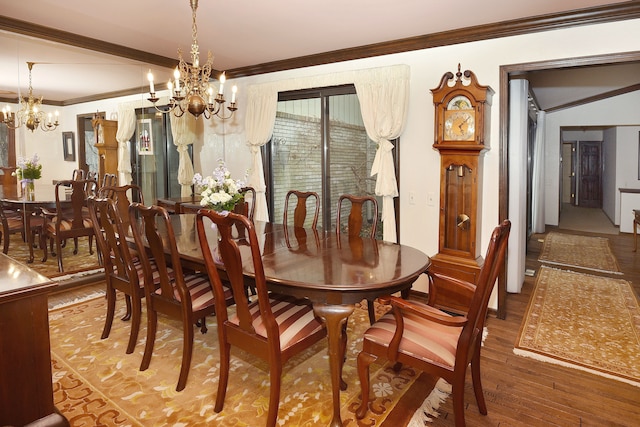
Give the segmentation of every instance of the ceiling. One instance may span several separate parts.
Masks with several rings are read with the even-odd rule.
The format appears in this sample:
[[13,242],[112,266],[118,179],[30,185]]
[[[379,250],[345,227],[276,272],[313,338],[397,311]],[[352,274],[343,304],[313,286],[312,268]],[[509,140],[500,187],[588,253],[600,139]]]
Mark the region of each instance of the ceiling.
[[[3,2],[0,24],[15,20],[25,21],[64,35],[65,44],[14,32],[9,24],[0,26],[0,99],[9,100],[28,91],[28,62],[34,62],[32,81],[35,95],[43,95],[46,102],[63,105],[104,94],[117,93],[126,90],[140,90],[147,85],[146,74],[150,68],[159,81],[168,79],[180,47],[189,57],[192,17],[189,0],[112,0],[108,2],[88,2],[84,0],[31,0]],[[198,38],[202,63],[208,50],[213,51],[215,70],[231,70],[341,50],[487,24],[621,2],[614,0],[553,0],[522,1],[484,0],[480,9],[477,0],[459,0],[453,8],[451,2],[427,2],[423,0],[326,0],[314,3],[297,0],[273,0],[269,1],[239,0],[224,2],[217,0],[201,0],[197,10]],[[640,83],[640,64],[626,64],[566,70],[539,71],[528,74],[538,104],[545,109]],[[123,55],[106,54],[95,50],[73,46],[74,35],[111,43],[111,52],[124,51]],[[470,9],[474,13],[459,13]]]

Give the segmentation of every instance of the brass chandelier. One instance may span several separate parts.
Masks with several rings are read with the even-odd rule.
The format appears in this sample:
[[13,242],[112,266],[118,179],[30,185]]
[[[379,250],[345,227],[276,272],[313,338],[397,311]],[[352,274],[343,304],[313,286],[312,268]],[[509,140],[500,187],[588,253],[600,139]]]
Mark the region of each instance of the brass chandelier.
[[35,62],[27,62],[29,73],[29,90],[28,97],[24,97],[20,98],[21,108],[17,113],[12,113],[9,106],[2,108],[3,118],[3,123],[11,129],[17,129],[24,125],[33,132],[39,127],[44,131],[51,131],[57,128],[59,124],[58,118],[59,114],[57,110],[55,113],[55,121],[53,121],[53,117],[51,113],[47,115],[42,109],[42,104],[43,96],[37,98],[33,96],[32,81],[32,69]]
[[227,108],[230,112],[226,117],[224,107],[226,103],[224,93],[225,73],[221,73],[219,89],[215,97],[213,88],[209,82],[213,64],[213,56],[210,50],[208,54],[207,61],[202,67],[199,61],[199,48],[197,38],[196,12],[198,5],[198,0],[190,0],[192,12],[192,30],[191,65],[183,59],[182,50],[178,48],[179,63],[174,72],[173,80],[169,80],[167,86],[171,95],[167,109],[160,108],[156,105],[159,99],[155,94],[154,78],[150,70],[147,76],[149,83],[150,94],[149,101],[153,103],[155,108],[162,113],[173,113],[176,117],[180,117],[187,111],[197,118],[202,114],[207,119],[213,116],[217,116],[223,119],[229,119],[237,109],[236,100],[237,87],[233,85],[231,102]]

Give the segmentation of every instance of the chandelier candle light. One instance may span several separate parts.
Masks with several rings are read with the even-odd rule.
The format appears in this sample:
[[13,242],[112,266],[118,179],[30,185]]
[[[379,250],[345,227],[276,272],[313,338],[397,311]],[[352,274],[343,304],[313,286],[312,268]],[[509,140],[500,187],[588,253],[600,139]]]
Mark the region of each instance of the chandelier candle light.
[[57,128],[59,124],[58,118],[59,114],[57,110],[55,113],[55,122],[50,112],[48,115],[48,120],[45,120],[46,114],[41,110],[43,97],[41,96],[37,98],[33,96],[32,81],[32,69],[35,62],[27,62],[29,73],[29,92],[28,97],[22,97],[20,101],[22,106],[20,110],[15,114],[12,113],[8,105],[2,109],[3,117],[3,123],[11,129],[16,129],[24,125],[33,132],[39,127],[44,131],[51,131]]
[[169,80],[167,86],[171,96],[168,109],[161,109],[156,104],[159,99],[156,95],[153,75],[149,69],[147,77],[149,82],[150,96],[148,100],[153,103],[156,110],[165,113],[173,112],[176,117],[181,117],[187,110],[197,118],[202,114],[207,120],[212,116],[217,116],[223,119],[229,119],[237,109],[236,100],[237,87],[233,85],[231,102],[227,108],[230,112],[229,116],[224,116],[224,106],[226,102],[224,95],[225,72],[221,73],[218,93],[214,96],[214,90],[209,82],[213,64],[213,56],[210,50],[208,54],[207,61],[202,67],[199,61],[199,48],[197,38],[196,12],[198,5],[198,0],[190,0],[192,12],[192,34],[191,57],[192,63],[188,64],[183,58],[181,49],[178,49],[179,63],[174,72],[173,80]]

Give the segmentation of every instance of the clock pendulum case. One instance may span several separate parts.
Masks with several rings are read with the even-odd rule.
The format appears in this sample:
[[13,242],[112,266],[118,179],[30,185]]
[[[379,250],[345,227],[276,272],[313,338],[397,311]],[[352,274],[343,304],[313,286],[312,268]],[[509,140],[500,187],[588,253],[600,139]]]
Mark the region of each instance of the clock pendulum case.
[[[489,133],[490,107],[493,90],[488,86],[479,85],[474,73],[468,70],[461,72],[459,64],[457,74],[449,72],[444,74],[438,87],[431,90],[435,108],[435,139],[433,147],[439,151],[441,156],[439,231],[439,252],[432,259],[430,270],[473,283],[476,283],[483,261],[478,244],[481,228],[482,159],[486,150],[485,143]],[[435,279],[430,290],[430,296],[435,298],[436,306],[460,313],[466,312],[469,302],[468,297],[454,292],[447,288],[446,284]]]

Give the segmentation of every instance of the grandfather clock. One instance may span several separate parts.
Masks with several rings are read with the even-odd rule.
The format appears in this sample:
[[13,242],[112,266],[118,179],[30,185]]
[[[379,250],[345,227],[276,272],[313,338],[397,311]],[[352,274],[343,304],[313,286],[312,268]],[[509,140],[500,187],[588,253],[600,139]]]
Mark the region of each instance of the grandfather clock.
[[[449,72],[443,75],[438,87],[432,90],[435,108],[435,141],[433,145],[441,154],[439,232],[439,253],[432,258],[431,270],[470,282],[476,283],[483,259],[479,252],[479,242],[481,227],[482,160],[489,131],[491,97],[493,93],[492,88],[479,84],[474,73],[468,70],[461,72],[459,64],[457,74]],[[445,285],[436,280],[430,293],[436,298],[436,305],[457,312],[466,312],[469,301],[465,296],[456,294]]]
[[92,120],[92,125],[94,129],[95,137],[95,146],[98,152],[99,176],[101,180],[105,173],[113,174],[117,174],[117,169],[118,155],[117,153],[118,145],[116,137],[117,129],[117,121],[113,120],[108,120],[98,117]]

